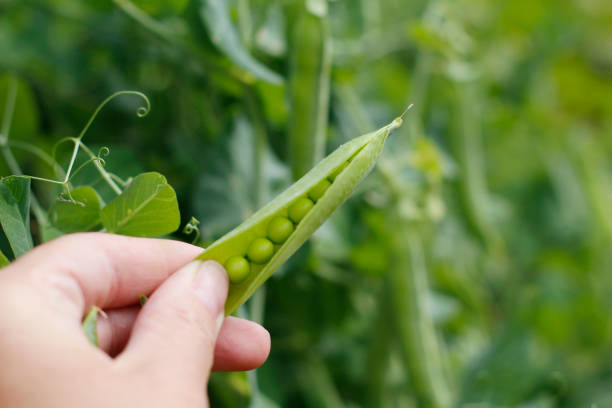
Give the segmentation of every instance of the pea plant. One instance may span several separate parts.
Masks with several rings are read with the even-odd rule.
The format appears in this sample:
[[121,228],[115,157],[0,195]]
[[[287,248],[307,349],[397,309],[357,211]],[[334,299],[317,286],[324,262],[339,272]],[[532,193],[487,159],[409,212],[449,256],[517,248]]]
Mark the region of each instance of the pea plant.
[[[133,91],[121,91],[110,96],[98,106],[78,136],[62,138],[54,146],[50,154],[35,146],[13,143],[10,139],[10,130],[17,92],[17,82],[13,81],[7,94],[0,143],[2,153],[13,174],[0,180],[0,223],[2,227],[2,246],[0,255],[1,263],[5,265],[29,250],[37,243],[43,243],[67,233],[93,231],[100,231],[119,234],[146,237],[160,236],[174,232],[180,225],[180,216],[176,194],[163,175],[155,172],[140,173],[125,180],[105,169],[105,158],[111,151],[105,146],[95,153],[83,142],[84,136],[100,112],[107,104],[118,96],[131,95],[141,97],[145,104],[137,110],[138,117],[145,117],[150,109],[149,99],[141,93]],[[25,149],[35,154],[51,166],[57,178],[53,179],[24,174],[12,153],[14,147]],[[95,188],[86,184],[77,186],[73,184],[74,177],[88,166],[93,166],[101,178],[114,194],[114,198],[106,203]],[[50,207],[45,210],[31,191],[31,182],[48,183],[59,187],[60,191]],[[64,169],[56,159],[58,148],[65,143],[72,143],[68,165]],[[30,227],[30,210],[34,215],[36,223]],[[33,238],[34,227],[38,235]],[[79,157],[84,154],[85,160]]]
[[[7,100],[2,135],[2,152],[15,174],[0,180],[1,202],[0,222],[11,251],[6,255],[0,252],[4,266],[33,247],[34,243],[29,224],[30,209],[34,210],[41,232],[38,241],[42,243],[66,233],[89,231],[99,231],[126,235],[146,237],[160,236],[176,231],[180,223],[180,216],[175,192],[163,175],[153,172],[141,173],[127,180],[105,170],[104,156],[109,154],[109,148],[103,147],[96,155],[83,141],[84,136],[104,106],[118,96],[133,95],[142,98],[146,105],[137,109],[138,118],[146,116],[150,109],[150,102],[144,94],[134,91],[121,91],[110,96],[99,105],[77,137],[62,139],[55,144],[51,155],[43,155],[55,170],[58,180],[23,174],[11,152],[9,140],[10,123],[17,91],[16,86],[11,87]],[[377,131],[360,136],[342,145],[286,190],[240,225],[208,247],[199,258],[216,260],[225,265],[231,282],[226,308],[226,315],[235,312],[315,231],[349,196],[364,177],[370,172],[382,151],[385,141],[392,131],[402,125],[404,114]],[[90,185],[74,186],[71,182],[76,174],[87,165],[93,165],[117,197],[105,204],[97,191]],[[30,184],[32,180],[60,186],[62,191],[46,212],[31,193]],[[96,321],[100,309],[94,306],[85,319],[83,329],[92,343],[97,344]],[[68,165],[65,171],[55,158],[58,145],[71,141],[73,148]],[[185,232],[197,231],[198,220],[192,219],[185,227]],[[87,159],[80,166],[75,166],[80,149],[85,152]]]

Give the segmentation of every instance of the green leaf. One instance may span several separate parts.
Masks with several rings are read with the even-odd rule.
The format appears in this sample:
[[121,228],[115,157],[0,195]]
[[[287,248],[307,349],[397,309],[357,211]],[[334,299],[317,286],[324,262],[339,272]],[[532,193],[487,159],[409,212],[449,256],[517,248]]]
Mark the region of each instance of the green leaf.
[[50,221],[60,230],[67,233],[82,231],[90,231],[95,229],[101,224],[100,215],[102,203],[96,191],[91,186],[82,186],[69,191],[73,201],[67,197],[61,196],[54,202],[49,211]]
[[141,236],[158,236],[173,232],[180,226],[180,215],[175,191],[167,182],[164,176],[155,172],[141,174],[135,177],[123,193],[104,208],[101,213],[102,224],[108,232],[126,235]]
[[30,221],[29,217],[30,203],[30,179],[25,177],[9,176],[0,180],[0,222],[15,257],[19,256],[33,247],[32,237],[30,231]]
[[6,257],[4,253],[0,251],[0,268],[1,268],[9,264],[10,264],[10,262],[8,258]]
[[206,27],[212,43],[215,45],[239,67],[249,72],[261,80],[276,84],[284,83],[281,76],[264,65],[251,56],[240,40],[238,33],[231,21],[227,4],[228,2],[224,0],[202,0],[202,4],[200,10],[200,15]]
[[100,308],[96,306],[92,306],[92,307],[86,316],[82,324],[82,329],[90,343],[97,347],[99,345],[98,341],[97,324],[97,319]]

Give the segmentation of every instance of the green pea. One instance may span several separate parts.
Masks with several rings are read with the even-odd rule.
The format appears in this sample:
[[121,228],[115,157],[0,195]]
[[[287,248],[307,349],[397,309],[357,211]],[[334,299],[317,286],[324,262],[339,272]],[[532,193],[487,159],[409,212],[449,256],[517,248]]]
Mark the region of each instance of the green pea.
[[290,219],[295,223],[299,223],[314,206],[314,202],[307,198],[299,198],[290,206],[288,211]]
[[250,272],[250,264],[244,257],[240,256],[232,256],[226,261],[224,265],[229,277],[231,283],[235,284],[244,281]]
[[270,260],[274,253],[274,247],[273,243],[269,240],[265,238],[256,238],[250,245],[247,250],[247,257],[253,262],[257,264],[263,264]]
[[333,182],[337,177],[349,164],[348,160],[347,162],[345,162],[335,170],[328,176],[328,179],[332,181]]
[[267,237],[272,241],[277,244],[282,244],[291,234],[294,230],[293,223],[288,219],[284,217],[275,217],[269,222],[267,229]]
[[308,194],[309,198],[314,202],[317,202],[324,194],[331,185],[330,181],[326,179],[323,179],[310,190]]

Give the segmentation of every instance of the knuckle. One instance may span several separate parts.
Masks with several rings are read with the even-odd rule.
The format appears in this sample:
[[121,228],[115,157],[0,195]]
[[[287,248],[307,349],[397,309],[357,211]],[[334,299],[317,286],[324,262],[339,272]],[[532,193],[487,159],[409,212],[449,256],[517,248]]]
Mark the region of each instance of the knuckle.
[[[51,273],[38,273],[34,274],[30,274],[30,278],[29,283],[31,287],[35,288],[38,292],[52,297],[52,300],[64,299],[72,304],[81,305],[84,301],[83,294],[79,282],[72,276],[67,274]],[[49,304],[54,304],[57,302],[49,302]]]
[[188,328],[200,325],[198,317],[196,313],[192,308],[182,303],[180,304],[176,304],[168,308],[168,312],[170,313],[176,324]]

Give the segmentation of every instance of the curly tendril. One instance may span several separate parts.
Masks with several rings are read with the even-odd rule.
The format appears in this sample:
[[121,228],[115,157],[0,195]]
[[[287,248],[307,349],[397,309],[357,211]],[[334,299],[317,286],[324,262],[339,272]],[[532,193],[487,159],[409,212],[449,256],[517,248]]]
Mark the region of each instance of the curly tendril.
[[[68,168],[66,172],[66,177],[65,182],[67,182],[71,179],[70,175],[78,153],[79,147],[86,148],[86,146],[80,142],[102,109],[111,101],[117,97],[123,95],[133,95],[138,96],[144,100],[146,106],[139,107],[136,112],[137,116],[141,118],[147,115],[151,108],[150,102],[146,95],[137,91],[118,91],[106,98],[96,109],[77,138],[72,140],[75,142],[74,147]],[[97,165],[98,169],[102,176],[109,184],[117,194],[121,194],[121,189],[116,185],[108,174],[103,170],[104,162],[99,151],[98,156],[94,156],[99,160],[93,160]],[[100,150],[102,152],[104,148]]]
[[140,97],[145,101],[146,106],[142,106],[138,108],[136,112],[137,116],[141,118],[145,116],[150,112],[151,106],[150,102],[147,96],[140,92],[136,91],[118,91],[106,98],[96,109],[90,118],[81,132],[78,137],[79,140],[82,139],[85,134],[102,109],[112,100],[119,96],[126,95],[135,95]]
[[[66,189],[65,193],[68,197],[67,201],[78,203],[70,194],[71,187],[70,183],[74,176],[78,173],[88,164],[93,163],[102,177],[116,194],[121,194],[123,190],[114,182],[116,181],[124,187],[127,183],[117,176],[105,170],[106,162],[104,158],[110,155],[110,149],[105,146],[100,148],[96,156],[82,141],[84,136],[100,112],[107,104],[118,96],[127,95],[134,95],[139,97],[143,100],[145,105],[137,108],[136,115],[140,118],[144,117],[150,112],[151,106],[150,102],[147,96],[140,92],[136,91],[120,91],[112,94],[99,104],[80,133],[77,137],[65,137],[56,142],[52,148],[51,155],[48,155],[40,149],[32,147],[20,142],[11,142],[14,147],[20,148],[34,154],[53,167],[56,176],[64,180],[56,180],[33,176],[23,176],[33,180],[61,185]],[[59,146],[67,142],[73,143],[73,147],[71,157],[66,172],[62,169],[56,158]],[[83,163],[75,169],[74,168],[79,149],[81,149],[90,157],[87,161]],[[0,136],[0,148],[8,144],[8,132],[3,132]],[[15,173],[22,174],[20,170],[16,167]],[[66,200],[61,197],[60,200]]]
[[[137,116],[142,118],[148,114],[150,110],[150,106],[146,106],[148,107],[139,107],[137,110]],[[147,102],[148,104],[148,99]]]
[[[101,158],[105,157],[108,157],[110,154],[110,149],[106,146],[104,146],[99,149],[97,156],[101,161],[105,163],[103,159]],[[105,164],[102,165],[105,166]]]
[[198,225],[201,223],[196,218],[192,216],[189,222],[184,227],[182,232],[185,234],[189,235],[193,233],[195,233],[194,240],[193,238],[192,244],[197,244],[198,241],[200,236],[200,231]]

